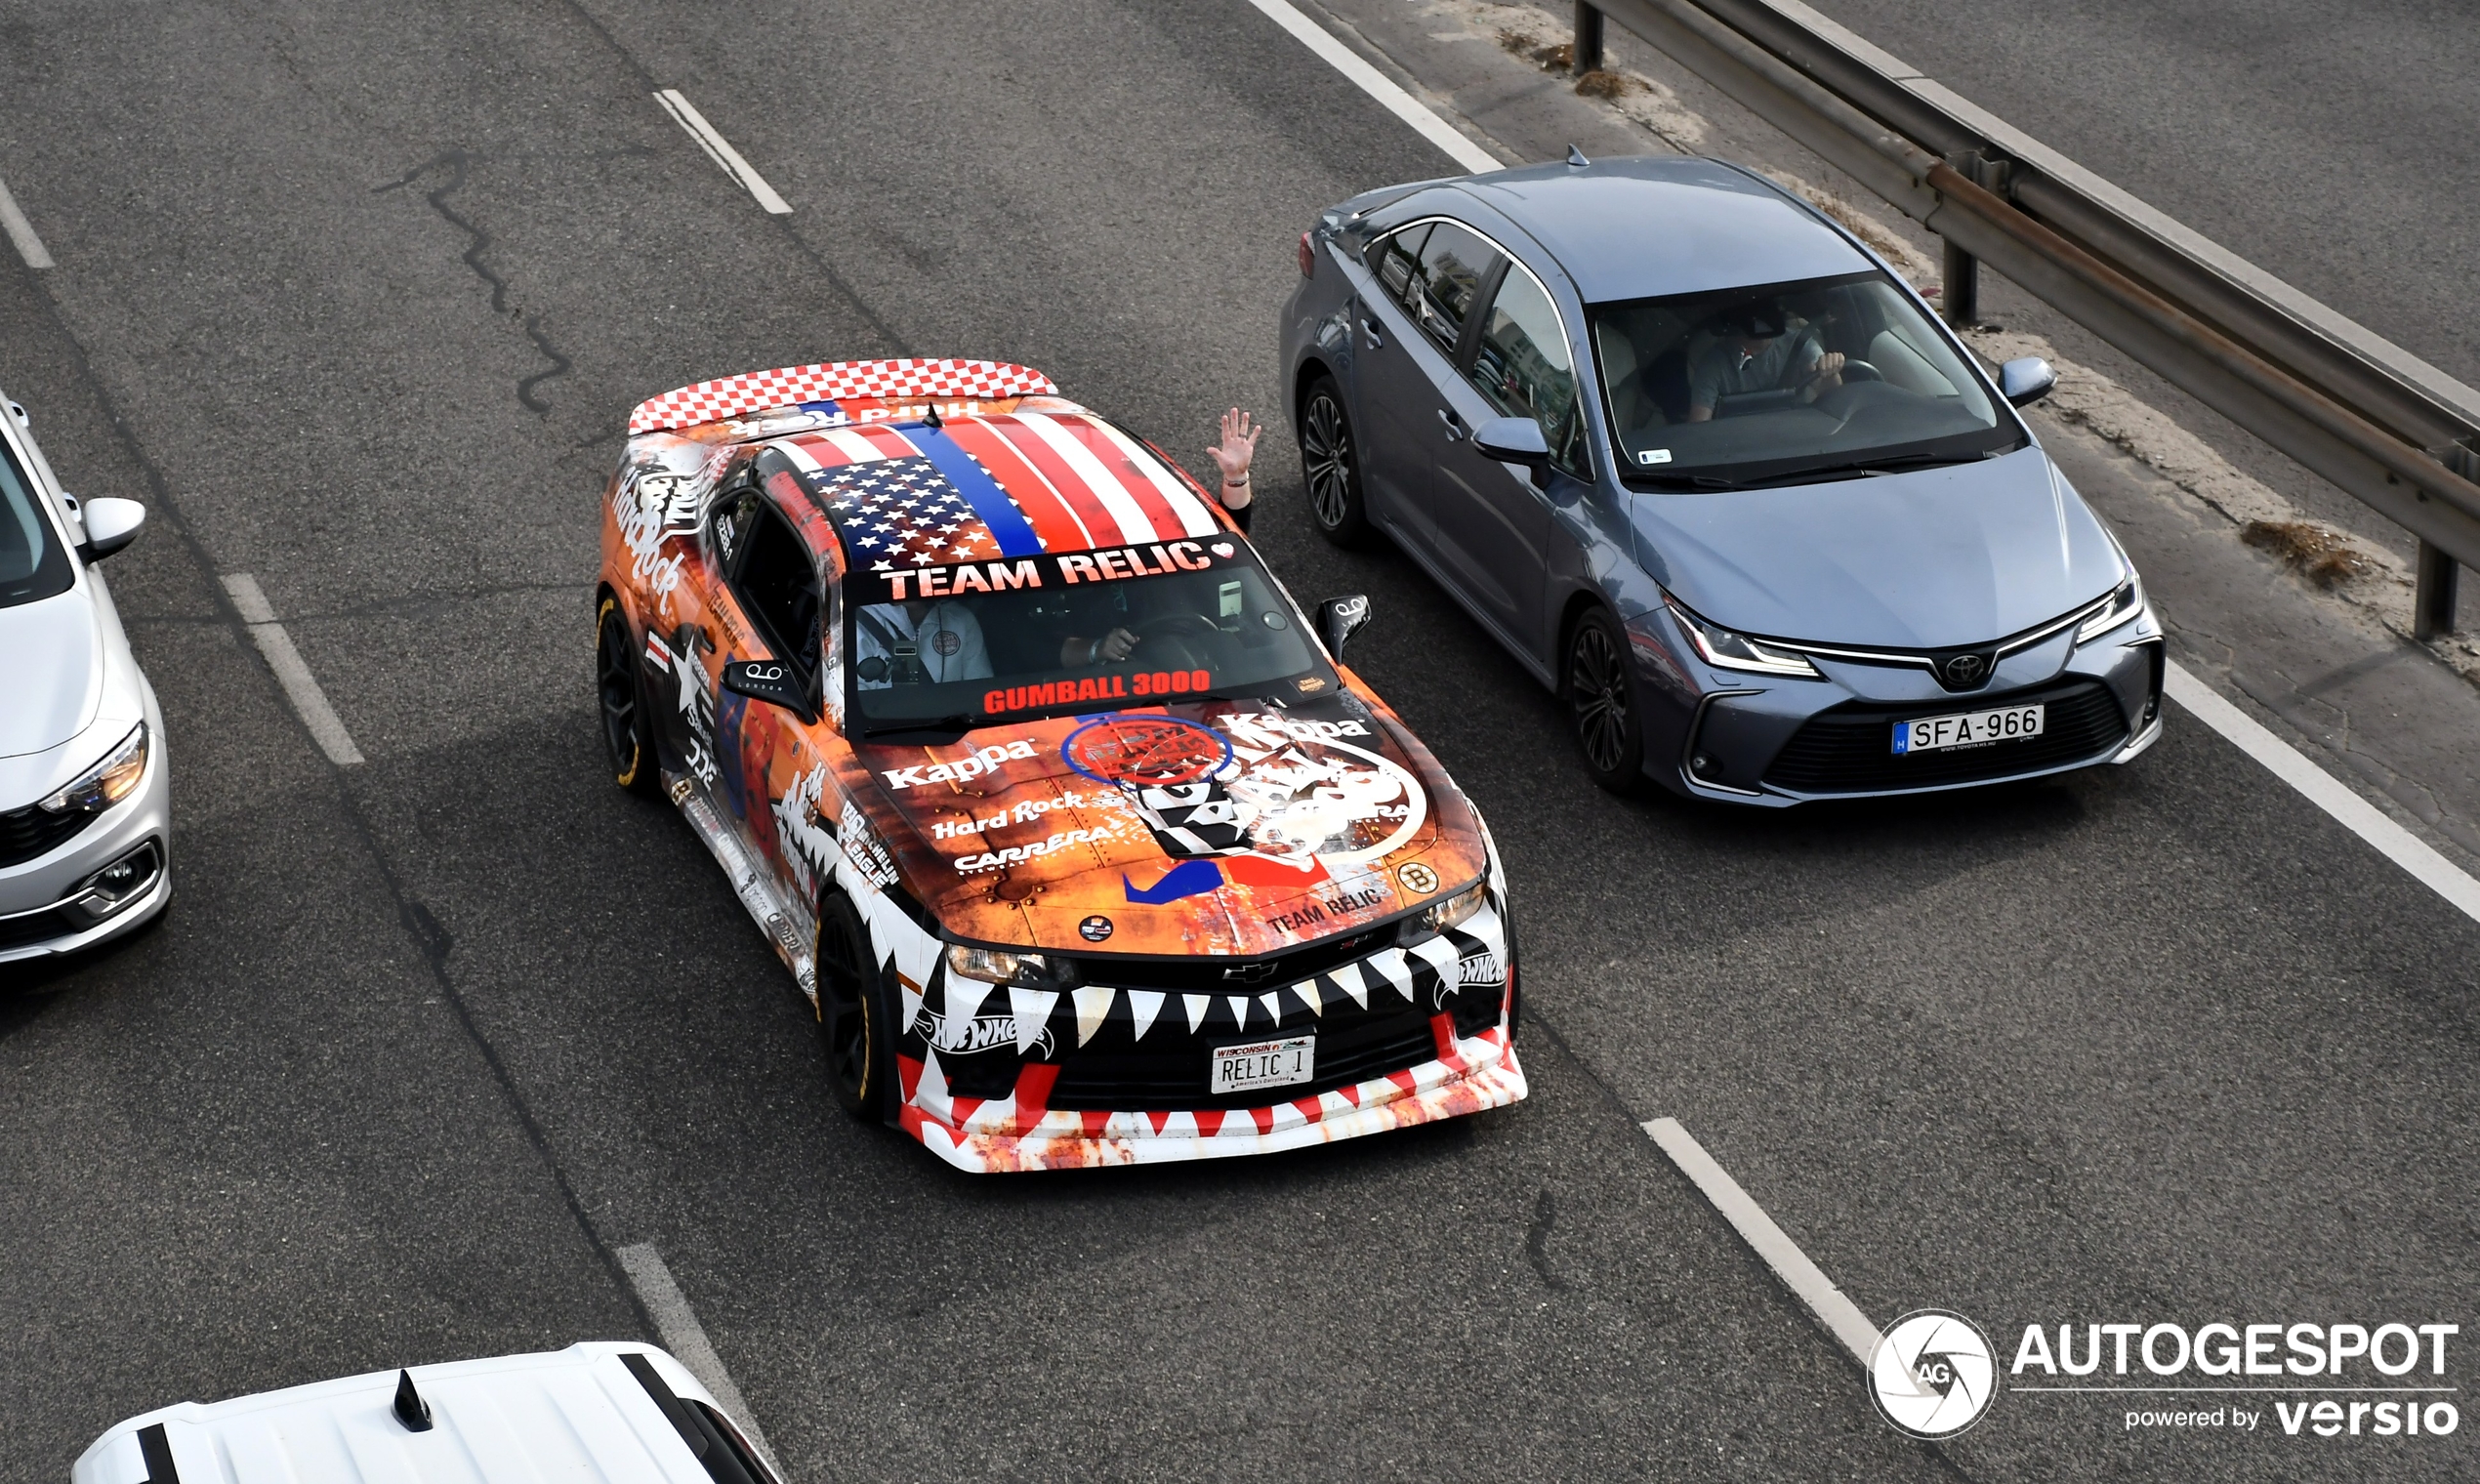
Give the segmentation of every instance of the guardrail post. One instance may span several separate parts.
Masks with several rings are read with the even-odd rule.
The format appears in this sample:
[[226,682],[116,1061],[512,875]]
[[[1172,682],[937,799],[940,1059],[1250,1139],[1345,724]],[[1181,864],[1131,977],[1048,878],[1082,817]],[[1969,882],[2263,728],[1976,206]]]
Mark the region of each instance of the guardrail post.
[[1574,39],[1571,71],[1578,75],[1602,68],[1604,62],[1604,17],[1598,7],[1586,0],[1577,0],[1575,7]]
[[[2418,544],[2416,571],[2414,638],[2423,640],[2455,632],[2459,566],[2455,558],[2423,538]],[[2459,441],[2444,449],[2444,461],[2450,470],[2465,478],[2480,480],[2480,453]]]
[[[1941,311],[1951,326],[1963,329],[1978,322],[1978,260],[1950,239],[1942,239]],[[1989,159],[1976,150],[1963,150],[1949,157],[1949,165],[1974,183],[2002,196],[2006,196],[2011,168],[2009,161]]]

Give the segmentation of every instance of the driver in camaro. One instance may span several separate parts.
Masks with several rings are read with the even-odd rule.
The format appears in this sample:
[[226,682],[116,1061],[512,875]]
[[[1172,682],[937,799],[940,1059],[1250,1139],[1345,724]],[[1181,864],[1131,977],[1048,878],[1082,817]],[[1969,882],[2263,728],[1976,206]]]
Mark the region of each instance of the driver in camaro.
[[1483,1110],[1526,1095],[1512,1042],[1520,1008],[1500,870],[1479,815],[1391,712],[1322,642],[1235,528],[1255,433],[1233,413],[1212,452],[1225,478],[1220,505],[1150,446],[1065,398],[1037,371],[976,361],[874,361],[792,368],[689,387],[641,405],[608,498],[597,637],[603,729],[619,783],[667,795],[693,826],[817,1010],[833,1092],[860,1117],[893,1123],[962,1169],[999,1171],[1262,1152]]

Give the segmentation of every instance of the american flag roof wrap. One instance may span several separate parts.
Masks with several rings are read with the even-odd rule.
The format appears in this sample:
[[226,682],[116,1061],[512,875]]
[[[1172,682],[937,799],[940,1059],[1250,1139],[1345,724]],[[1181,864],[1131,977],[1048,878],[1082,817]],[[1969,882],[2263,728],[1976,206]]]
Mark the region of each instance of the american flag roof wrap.
[[640,403],[630,416],[629,434],[691,427],[750,412],[808,402],[858,400],[897,401],[930,399],[990,400],[1056,393],[1056,387],[1045,374],[1020,365],[976,359],[906,358],[822,363],[762,371],[683,387]]

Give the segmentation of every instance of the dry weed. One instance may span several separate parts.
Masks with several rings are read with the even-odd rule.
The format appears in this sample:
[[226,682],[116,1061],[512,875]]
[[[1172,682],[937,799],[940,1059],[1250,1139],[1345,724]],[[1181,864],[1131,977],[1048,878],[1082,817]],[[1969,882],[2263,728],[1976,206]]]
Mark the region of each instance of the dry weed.
[[1619,72],[1597,68],[1582,74],[1576,81],[1574,91],[1581,96],[1614,101],[1627,93],[1634,86],[1629,78]]
[[2373,563],[2351,545],[2347,537],[2311,522],[2298,520],[2270,521],[2259,519],[2248,521],[2240,530],[2243,541],[2272,555],[2327,590],[2375,570]]
[[1574,57],[1573,42],[1545,46],[1537,45],[1535,37],[1512,29],[1503,29],[1497,34],[1501,45],[1509,52],[1529,59],[1548,71],[1566,71],[1572,67]]

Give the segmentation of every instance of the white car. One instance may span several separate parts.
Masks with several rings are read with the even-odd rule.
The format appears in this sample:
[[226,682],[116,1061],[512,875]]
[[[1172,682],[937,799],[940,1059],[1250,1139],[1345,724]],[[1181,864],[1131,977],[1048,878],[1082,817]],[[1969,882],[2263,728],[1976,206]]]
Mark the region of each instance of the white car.
[[24,408],[4,398],[7,413],[0,417],[0,964],[72,952],[133,929],[162,911],[171,894],[168,763],[159,704],[131,651],[108,590],[94,564],[136,540],[146,515],[138,502],[101,497],[82,504],[62,489],[31,436]]
[[555,1480],[569,1484],[779,1484],[779,1478],[695,1377],[664,1350],[635,1342],[581,1342],[562,1351],[481,1359],[340,1379],[205,1405],[185,1403],[131,1419],[106,1431],[74,1464],[72,1484],[527,1484]]

